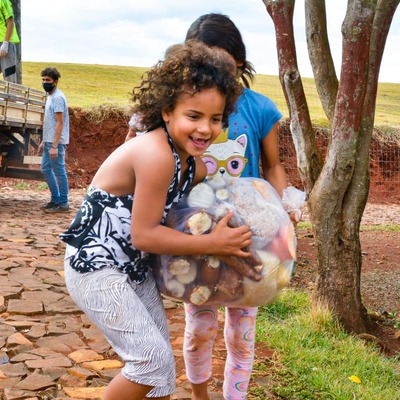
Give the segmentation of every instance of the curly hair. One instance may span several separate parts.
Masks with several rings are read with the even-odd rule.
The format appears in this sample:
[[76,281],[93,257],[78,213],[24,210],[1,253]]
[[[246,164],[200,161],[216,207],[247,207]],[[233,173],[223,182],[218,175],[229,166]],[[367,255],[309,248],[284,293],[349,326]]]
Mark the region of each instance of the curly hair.
[[182,94],[189,94],[193,95],[206,89],[216,88],[226,99],[225,107],[222,119],[223,124],[227,125],[229,115],[235,110],[235,104],[242,91],[242,86],[237,82],[234,59],[221,49],[212,49],[201,42],[189,41],[183,44],[174,45],[167,51],[165,60],[159,62],[144,74],[141,84],[133,89],[132,99],[135,103],[132,112],[140,114],[142,126],[147,130],[155,129],[163,124],[162,111],[169,112],[173,110]]

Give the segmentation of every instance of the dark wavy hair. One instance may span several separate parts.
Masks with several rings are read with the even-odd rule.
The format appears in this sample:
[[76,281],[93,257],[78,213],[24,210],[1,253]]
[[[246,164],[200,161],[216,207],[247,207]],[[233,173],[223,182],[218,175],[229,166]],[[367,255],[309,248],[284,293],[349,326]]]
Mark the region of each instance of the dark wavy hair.
[[162,111],[169,112],[173,110],[182,94],[195,94],[207,89],[215,88],[226,97],[225,107],[222,119],[223,124],[227,125],[229,115],[235,110],[235,104],[242,91],[242,87],[236,80],[236,67],[232,58],[222,49],[215,51],[201,42],[189,41],[183,44],[171,46],[171,50],[167,51],[165,59],[159,62],[144,74],[141,84],[133,89],[132,100],[134,101],[133,112],[140,114],[141,124],[147,131],[163,125]]
[[201,16],[192,23],[187,32],[185,40],[198,40],[212,47],[218,47],[227,51],[235,60],[243,63],[242,67],[237,67],[240,71],[240,76],[245,87],[250,87],[250,82],[254,80],[255,70],[253,66],[246,58],[246,49],[240,32],[234,23],[230,19],[228,16],[217,13],[210,13]]
[[61,77],[61,75],[60,73],[56,68],[52,67],[47,67],[41,71],[41,77],[48,76],[54,81],[58,81]]

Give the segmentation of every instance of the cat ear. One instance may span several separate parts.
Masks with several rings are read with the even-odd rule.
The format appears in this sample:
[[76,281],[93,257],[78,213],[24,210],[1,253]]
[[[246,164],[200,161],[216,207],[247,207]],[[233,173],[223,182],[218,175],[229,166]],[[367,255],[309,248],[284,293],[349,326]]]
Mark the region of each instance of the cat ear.
[[235,141],[240,144],[243,148],[246,148],[247,144],[247,136],[244,134],[243,134],[238,137],[237,137]]

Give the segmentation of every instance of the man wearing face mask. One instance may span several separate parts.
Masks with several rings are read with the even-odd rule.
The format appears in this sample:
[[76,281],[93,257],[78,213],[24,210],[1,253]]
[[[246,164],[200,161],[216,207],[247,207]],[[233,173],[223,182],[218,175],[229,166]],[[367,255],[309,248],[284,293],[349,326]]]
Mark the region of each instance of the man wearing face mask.
[[45,107],[42,142],[39,147],[39,151],[43,151],[41,171],[45,178],[51,193],[51,197],[50,202],[41,207],[47,212],[65,212],[69,210],[68,199],[68,179],[66,170],[65,159],[66,147],[69,142],[69,116],[68,107],[65,95],[57,87],[58,81],[61,76],[59,72],[56,68],[48,67],[41,72],[43,89],[48,93]]

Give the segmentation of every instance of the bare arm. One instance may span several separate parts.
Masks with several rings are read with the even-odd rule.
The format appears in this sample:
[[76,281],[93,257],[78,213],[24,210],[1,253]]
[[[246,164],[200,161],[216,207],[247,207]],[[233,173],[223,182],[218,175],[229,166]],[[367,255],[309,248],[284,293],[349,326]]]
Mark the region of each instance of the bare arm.
[[[282,197],[284,189],[288,186],[286,174],[283,166],[280,161],[279,155],[278,138],[278,121],[273,127],[268,135],[264,139],[262,142],[261,152],[262,156],[262,164],[264,177],[278,192],[281,197]],[[298,220],[296,214],[291,212],[289,215],[293,223],[297,226]]]
[[[234,255],[241,257],[248,257],[249,253],[242,250],[251,244],[251,232],[247,226],[232,228],[228,227],[228,222],[233,215],[229,214],[224,217],[210,234],[195,236],[183,233],[160,224],[164,209],[168,190],[175,166],[173,157],[169,149],[163,149],[158,146],[151,147],[147,145],[141,152],[137,152],[132,162],[136,179],[134,203],[132,210],[132,241],[135,247],[143,251],[160,254],[184,254],[188,255],[199,254]],[[202,180],[204,172],[200,166],[198,178]]]
[[12,17],[9,17],[7,20],[7,27],[4,41],[9,42],[9,40],[10,40],[14,25],[14,22]]
[[133,114],[128,124],[129,127],[128,132],[125,138],[125,142],[137,136],[137,133],[143,130],[140,121],[141,119],[139,114],[135,113],[136,114]]
[[283,166],[280,161],[278,143],[278,121],[273,127],[269,133],[263,140],[261,146],[262,169],[264,177],[277,191],[282,198],[283,191],[287,186],[287,179],[285,171]]
[[58,111],[55,115],[56,124],[55,133],[53,141],[52,146],[50,149],[49,154],[51,158],[56,158],[58,155],[58,151],[57,147],[61,138],[63,127],[63,113]]
[[127,134],[125,138],[125,142],[126,142],[131,139],[137,136],[136,131],[134,131],[130,126]]

